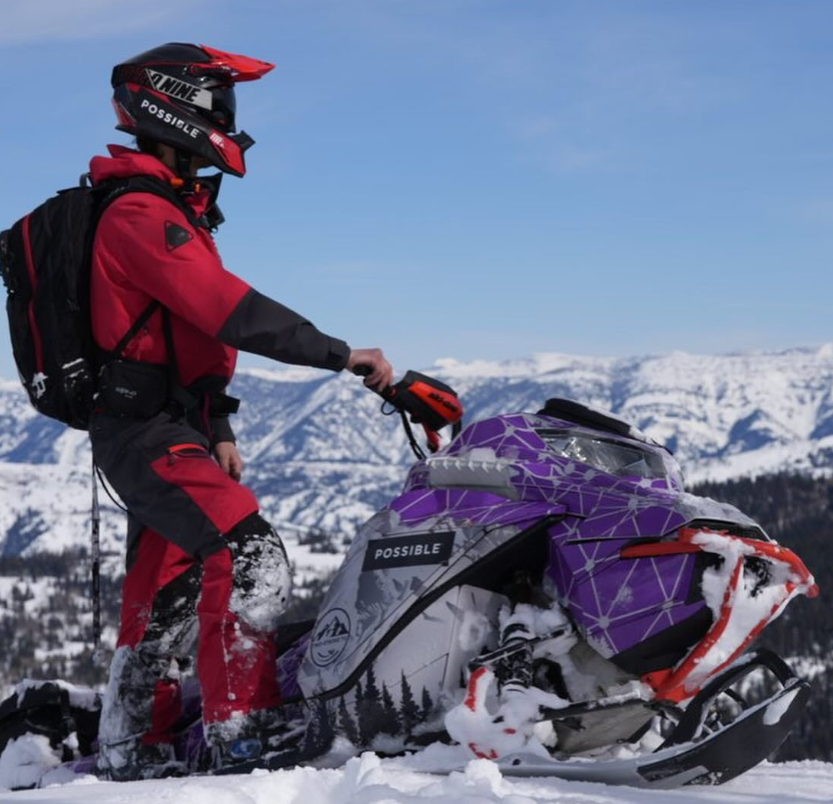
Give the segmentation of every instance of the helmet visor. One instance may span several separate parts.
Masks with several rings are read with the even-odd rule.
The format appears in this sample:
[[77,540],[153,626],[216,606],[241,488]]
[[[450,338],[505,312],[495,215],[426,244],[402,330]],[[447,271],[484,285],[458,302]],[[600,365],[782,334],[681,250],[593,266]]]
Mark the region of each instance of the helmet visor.
[[210,115],[212,122],[225,133],[230,133],[235,131],[236,119],[236,100],[235,91],[233,86],[218,86],[211,89],[212,97],[212,109]]

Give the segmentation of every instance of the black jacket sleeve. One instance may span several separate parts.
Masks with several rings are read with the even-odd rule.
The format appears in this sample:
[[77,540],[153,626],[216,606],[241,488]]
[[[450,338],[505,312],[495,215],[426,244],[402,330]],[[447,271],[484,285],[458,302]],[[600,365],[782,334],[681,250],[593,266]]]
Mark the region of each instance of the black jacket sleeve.
[[210,438],[212,449],[217,443],[226,442],[236,443],[236,439],[228,416],[212,417],[210,419],[211,440]]
[[240,350],[257,354],[282,362],[340,371],[346,366],[350,353],[350,348],[345,342],[322,333],[309,321],[294,311],[250,288],[226,320],[217,335],[220,341]]

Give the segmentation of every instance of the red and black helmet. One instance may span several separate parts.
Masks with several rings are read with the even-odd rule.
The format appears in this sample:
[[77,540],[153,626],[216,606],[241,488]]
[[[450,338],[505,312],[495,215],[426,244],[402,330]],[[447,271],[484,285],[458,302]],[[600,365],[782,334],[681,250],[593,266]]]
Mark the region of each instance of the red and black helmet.
[[118,119],[117,129],[134,135],[147,137],[174,147],[179,152],[203,157],[223,171],[238,176],[246,174],[244,151],[255,142],[245,132],[235,133],[235,83],[256,80],[274,68],[274,64],[200,45],[169,43],[140,54],[114,68],[111,81],[114,91],[113,102]]

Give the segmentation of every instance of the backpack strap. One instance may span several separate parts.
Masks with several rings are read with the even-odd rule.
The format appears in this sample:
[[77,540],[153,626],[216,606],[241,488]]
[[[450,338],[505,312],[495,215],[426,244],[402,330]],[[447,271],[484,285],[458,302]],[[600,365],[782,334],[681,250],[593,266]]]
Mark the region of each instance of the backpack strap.
[[94,190],[100,189],[104,195],[98,206],[97,214],[98,220],[108,206],[123,195],[134,192],[144,192],[152,194],[167,200],[181,211],[194,229],[206,228],[178,192],[166,182],[150,176],[135,176],[126,179],[107,181],[93,187]]
[[172,402],[182,407],[183,411],[186,412],[196,407],[199,400],[181,384],[173,338],[169,311],[166,307],[162,307],[162,321],[168,359],[169,389]]
[[[196,407],[199,400],[181,384],[169,312],[158,300],[153,300],[111,351],[107,352],[104,361],[118,359],[123,350],[158,309],[162,309],[162,322],[168,360],[169,388],[172,401],[186,411]],[[99,203],[97,211],[97,220],[99,220],[109,205],[127,193],[138,192],[147,192],[167,200],[183,213],[194,229],[208,228],[194,213],[177,191],[165,182],[149,176],[136,176],[123,181],[99,185],[102,191],[107,193]]]
[[134,322],[114,348],[106,354],[112,359],[119,359],[122,351],[148,321],[152,315],[161,305],[157,300],[153,300]]

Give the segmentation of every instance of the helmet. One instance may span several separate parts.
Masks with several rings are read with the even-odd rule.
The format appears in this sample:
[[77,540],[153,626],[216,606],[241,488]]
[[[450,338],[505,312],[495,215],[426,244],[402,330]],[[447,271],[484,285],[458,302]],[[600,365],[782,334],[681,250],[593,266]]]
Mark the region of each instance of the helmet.
[[235,135],[235,84],[240,81],[257,80],[275,67],[271,63],[225,52],[202,45],[170,43],[142,53],[113,68],[111,83],[114,89],[113,102],[118,119],[117,129],[138,136],[144,136],[171,146],[177,151],[177,159],[190,163],[190,156],[201,156],[223,171],[241,177],[245,174],[244,151],[255,142],[244,132]]

